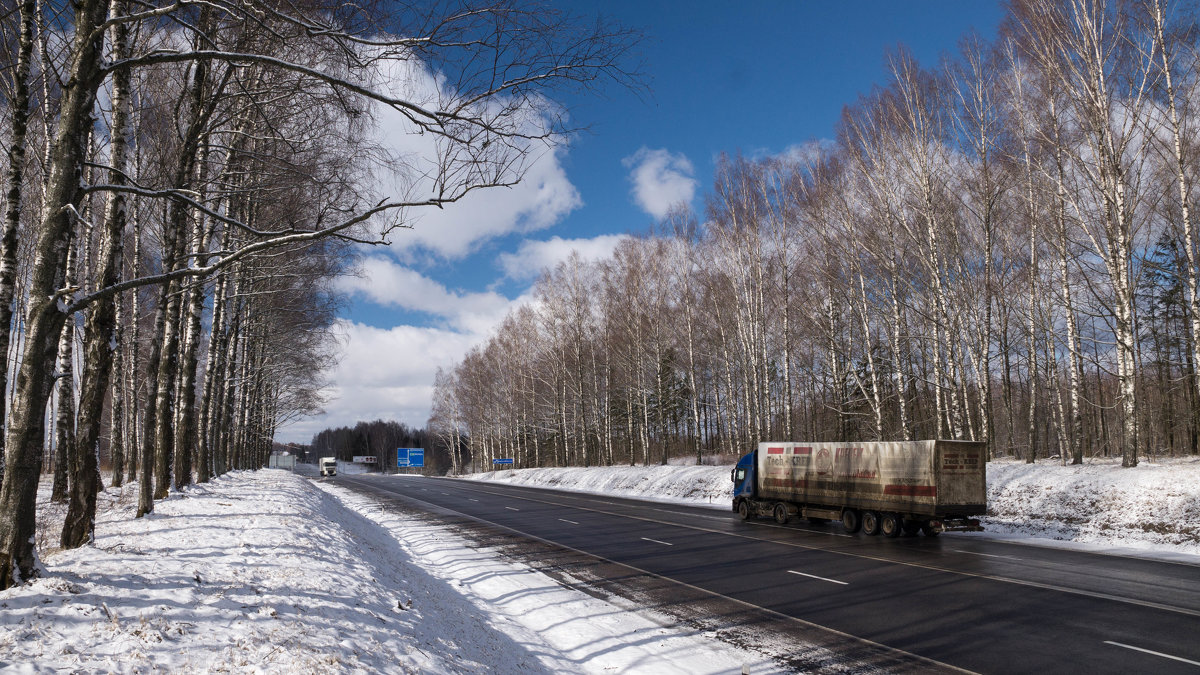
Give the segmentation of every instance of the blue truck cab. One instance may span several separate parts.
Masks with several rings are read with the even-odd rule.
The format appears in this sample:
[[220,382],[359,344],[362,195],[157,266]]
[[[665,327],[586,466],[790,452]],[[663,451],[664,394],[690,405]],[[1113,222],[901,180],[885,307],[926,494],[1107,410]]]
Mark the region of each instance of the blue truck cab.
[[731,479],[734,483],[732,509],[737,512],[744,503],[749,510],[749,501],[755,497],[754,488],[756,483],[754,474],[755,470],[755,453],[753,452],[740,458],[731,473]]

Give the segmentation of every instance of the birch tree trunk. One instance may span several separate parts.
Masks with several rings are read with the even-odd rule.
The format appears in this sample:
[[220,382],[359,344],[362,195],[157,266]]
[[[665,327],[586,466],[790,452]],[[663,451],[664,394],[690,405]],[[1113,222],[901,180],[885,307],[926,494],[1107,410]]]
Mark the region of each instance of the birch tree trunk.
[[[144,474],[146,464],[143,463],[139,413],[142,409],[139,384],[141,303],[139,289],[134,289],[130,294],[130,337],[127,343],[128,353],[126,373],[124,375],[124,386],[128,394],[127,404],[129,469],[127,476],[129,483],[135,480],[135,469],[139,469]],[[135,209],[130,215],[133,234],[133,249],[131,259],[131,274],[138,276],[141,266],[141,247],[142,233]],[[151,498],[151,489],[148,483],[139,483],[139,494],[144,494],[147,501]]]
[[[197,482],[207,483],[213,475],[221,473],[215,465],[213,421],[216,415],[219,384],[217,380],[218,374],[223,371],[226,345],[226,316],[228,275],[222,275],[218,281],[214,295],[212,324],[210,335],[201,400],[200,431],[198,451]],[[228,249],[228,230],[223,237],[222,247]]]
[[111,483],[112,487],[121,487],[124,481],[125,461],[125,424],[124,401],[126,393],[123,384],[124,375],[123,368],[123,334],[120,323],[123,300],[119,293],[114,300],[116,320],[114,328],[114,339],[115,349],[112,355],[112,363],[110,369],[110,457],[112,474]]
[[[1033,188],[1030,184],[1027,196],[1029,211],[1028,217],[1029,237],[1028,305],[1027,330],[1027,371],[1029,379],[1028,388],[1028,436],[1029,442],[1025,460],[1028,464],[1036,460],[1038,437],[1037,433],[1038,373],[1038,348],[1036,338],[1037,327],[1035,318],[1039,300],[1037,278],[1038,274],[1037,215],[1033,206]],[[1031,175],[1028,180],[1032,182]]]
[[61,308],[63,301],[60,295],[62,273],[77,206],[83,198],[80,181],[92,111],[101,81],[103,32],[96,29],[104,20],[108,3],[98,0],[81,0],[74,5],[75,37],[56,130],[47,186],[45,217],[37,229],[33,263],[28,283],[30,292],[22,363],[17,379],[15,404],[10,412],[7,433],[6,476],[0,492],[0,590],[37,575],[34,547],[35,503],[44,434],[42,416],[53,382],[51,366],[56,356],[56,342],[66,318]]
[[[186,324],[183,342],[184,346],[180,359],[182,367],[180,376],[178,422],[175,453],[177,459],[174,484],[178,488],[191,483],[192,463],[191,459],[196,452],[198,445],[195,403],[196,399],[195,380],[199,364],[197,352],[201,337],[201,320],[205,297],[205,284],[198,280],[191,288],[182,318]],[[207,264],[207,251],[212,228],[206,226],[207,218],[198,218],[192,255],[201,267]]]
[[[93,540],[97,493],[101,489],[98,456],[104,397],[109,388],[109,379],[113,369],[113,354],[119,344],[116,332],[118,314],[115,297],[99,299],[87,311],[84,330],[84,370],[82,375],[77,436],[74,440],[80,459],[80,467],[72,482],[70,506],[62,531],[61,543],[64,548],[76,548]],[[127,219],[126,195],[118,190],[109,194],[100,244],[97,286],[102,288],[114,285],[120,280],[123,260],[123,240]],[[127,70],[119,70],[114,75],[112,102],[111,160],[113,168],[109,180],[113,185],[124,186],[131,134],[130,115],[130,76]],[[127,23],[117,23],[111,29],[115,59],[123,58],[129,51],[129,33]],[[112,16],[126,16],[127,0],[112,0]],[[117,396],[114,390],[113,407],[117,407]],[[117,435],[115,428],[112,433],[114,443]]]
[[[4,421],[7,408],[10,338],[12,334],[12,324],[17,268],[17,233],[20,223],[30,108],[29,82],[34,41],[34,24],[36,9],[34,0],[21,0],[19,6],[19,28],[13,97],[9,104],[12,114],[6,187],[6,205],[3,228],[0,232],[0,422]],[[0,432],[0,485],[4,482],[6,460],[4,434]]]
[[1070,275],[1070,258],[1068,234],[1066,184],[1062,141],[1058,125],[1057,103],[1052,95],[1050,99],[1050,114],[1055,152],[1056,204],[1057,248],[1063,306],[1066,320],[1069,367],[1069,393],[1071,424],[1067,439],[1073,465],[1083,464],[1084,423],[1081,405],[1081,388],[1083,384],[1083,373],[1082,350]]
[[[51,501],[58,503],[68,502],[70,477],[74,473],[73,460],[75,405],[74,393],[73,350],[75,326],[74,320],[65,322],[60,332],[54,376],[56,380],[56,402],[54,420],[54,456],[55,460]],[[74,256],[73,252],[68,254],[66,270],[68,277],[73,276],[71,269]],[[68,287],[72,285],[69,279],[64,284]]]
[[881,398],[880,385],[873,352],[871,345],[871,328],[869,319],[865,280],[860,270],[858,274],[859,287],[860,317],[862,326],[868,370],[872,390],[871,397],[871,404],[874,420],[875,441],[884,441],[883,407]]
[[[74,348],[75,336],[75,319],[73,315],[67,318],[60,332],[55,369],[56,387],[54,425],[54,440],[55,462],[51,501],[64,504],[69,500],[70,484],[75,478],[77,460],[74,443],[75,425]],[[68,242],[68,251],[64,267],[63,289],[74,288],[77,274],[77,237],[71,236]]]
[[[1185,154],[1185,132],[1177,107],[1178,96],[1175,88],[1172,46],[1165,37],[1166,18],[1162,0],[1150,0],[1150,12],[1153,20],[1154,36],[1161,62],[1168,107],[1174,175],[1179,201],[1182,242],[1187,265],[1181,276],[1185,286],[1187,314],[1190,328],[1188,339],[1192,363],[1200,363],[1200,277],[1197,258],[1195,226],[1192,221],[1186,166],[1189,158]],[[1195,394],[1200,401],[1200,368],[1195,368],[1191,379]],[[1193,445],[1192,452],[1196,452],[1200,449]],[[0,327],[4,318],[0,315]]]

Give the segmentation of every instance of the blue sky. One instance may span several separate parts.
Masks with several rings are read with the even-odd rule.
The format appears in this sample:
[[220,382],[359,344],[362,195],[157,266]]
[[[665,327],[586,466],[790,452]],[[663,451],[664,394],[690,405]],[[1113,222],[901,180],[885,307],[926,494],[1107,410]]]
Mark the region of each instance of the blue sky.
[[297,422],[281,430],[280,440],[307,442],[317,430],[381,417],[423,427],[435,368],[452,366],[471,345],[483,342],[496,322],[526,293],[540,265],[554,263],[576,245],[593,256],[603,255],[622,233],[645,231],[668,201],[691,196],[692,206],[700,211],[718,154],[766,155],[834,135],[843,107],[885,80],[885,53],[903,43],[927,67],[956,52],[961,35],[972,28],[991,40],[1004,13],[1000,2],[989,0],[942,0],[829,2],[780,0],[751,2],[620,0],[593,2],[578,0],[559,4],[583,15],[603,14],[646,33],[640,51],[648,91],[637,93],[611,87],[600,97],[562,97],[574,122],[591,127],[534,164],[527,184],[511,190],[477,194],[469,204],[420,218],[412,230],[396,233],[393,247],[368,251],[365,276],[342,283],[352,299],[344,315],[345,355],[332,372],[326,416]]

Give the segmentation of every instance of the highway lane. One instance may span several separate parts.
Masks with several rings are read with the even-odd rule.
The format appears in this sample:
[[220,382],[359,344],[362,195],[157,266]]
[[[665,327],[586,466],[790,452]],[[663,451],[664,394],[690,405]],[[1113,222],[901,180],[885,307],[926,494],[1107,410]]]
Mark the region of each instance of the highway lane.
[[891,539],[845,534],[839,526],[778,525],[766,520],[742,522],[732,513],[709,509],[470,481],[413,477],[341,476],[334,481],[356,489],[399,497],[430,510],[457,513],[698,589],[801,621],[966,670],[998,673],[1048,671],[1200,673],[1200,566],[997,542],[953,535]]

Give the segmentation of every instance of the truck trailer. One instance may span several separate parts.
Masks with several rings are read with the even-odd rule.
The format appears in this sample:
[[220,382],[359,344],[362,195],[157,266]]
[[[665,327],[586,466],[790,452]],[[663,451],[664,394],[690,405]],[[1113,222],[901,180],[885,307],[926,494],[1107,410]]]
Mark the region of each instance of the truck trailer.
[[980,530],[979,521],[970,517],[986,514],[986,445],[980,442],[933,440],[905,442],[822,443],[762,442],[755,451],[740,458],[731,475],[734,485],[732,509],[744,520],[759,516],[769,516],[782,525],[794,517],[804,517],[815,523],[839,519],[846,531],[890,536],[923,534],[934,536],[945,530]]
[[337,462],[336,457],[321,457],[319,461],[320,474],[322,477],[327,476],[335,476],[337,473]]

